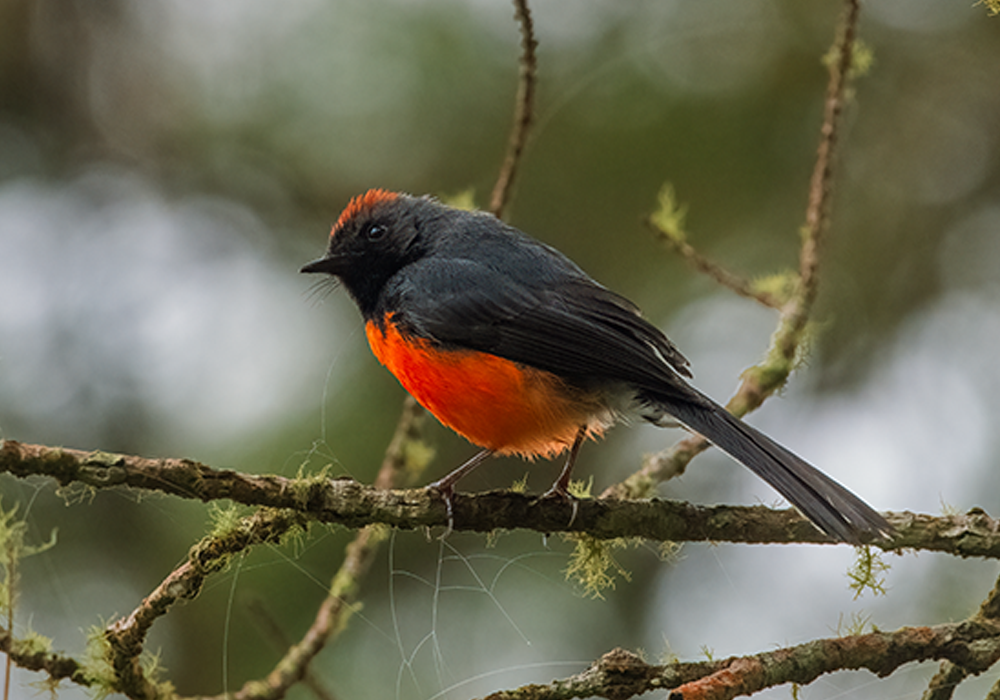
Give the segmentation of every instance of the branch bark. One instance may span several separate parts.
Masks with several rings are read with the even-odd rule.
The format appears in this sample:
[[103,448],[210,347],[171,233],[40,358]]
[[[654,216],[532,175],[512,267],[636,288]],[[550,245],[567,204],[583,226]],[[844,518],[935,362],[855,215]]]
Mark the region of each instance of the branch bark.
[[[379,524],[408,529],[448,526],[445,502],[432,489],[388,489],[363,485],[349,478],[306,477],[301,479],[250,475],[230,470],[216,470],[195,461],[183,459],[154,459],[24,444],[7,439],[0,448],[0,471],[23,477],[31,475],[49,476],[63,485],[80,482],[91,487],[125,486],[205,501],[228,499],[244,504],[292,511],[310,520],[356,528]],[[828,543],[832,542],[794,510],[775,510],[762,506],[701,506],[659,499],[633,500],[606,498],[580,500],[573,519],[573,505],[557,498],[545,498],[509,491],[492,491],[476,494],[454,494],[454,530],[483,532],[524,529],[545,533],[565,532],[584,533],[601,540],[638,537],[655,541],[700,541],[754,543]],[[887,515],[897,532],[892,540],[872,543],[885,551],[917,550],[940,551],[964,557],[1000,557],[1000,524],[978,508],[966,514],[940,517],[906,512]]]
[[509,138],[507,151],[490,199],[489,212],[502,219],[528,138],[533,118],[535,92],[537,84],[537,58],[536,54],[537,42],[534,35],[534,28],[527,0],[514,0],[515,16],[520,26],[522,38],[522,52],[520,60],[519,82],[515,104],[514,120]]
[[545,685],[534,685],[488,695],[484,700],[567,700],[571,698],[601,697],[622,700],[652,691],[670,690],[670,700],[728,700],[787,683],[808,684],[825,674],[837,671],[866,669],[881,677],[888,676],[901,666],[910,662],[945,659],[961,666],[971,673],[980,673],[990,668],[1000,657],[1000,626],[994,621],[970,620],[965,622],[925,627],[904,627],[892,632],[881,632],[817,640],[756,655],[733,657],[719,661],[679,662],[663,665],[650,665],[630,652],[618,648],[603,656],[583,673]]

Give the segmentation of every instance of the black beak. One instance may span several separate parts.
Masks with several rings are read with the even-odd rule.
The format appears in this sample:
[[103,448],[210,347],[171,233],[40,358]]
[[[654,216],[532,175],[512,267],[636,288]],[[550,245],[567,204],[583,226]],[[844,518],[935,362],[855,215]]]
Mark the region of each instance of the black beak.
[[338,267],[336,258],[325,257],[313,261],[305,265],[300,269],[300,273],[317,273],[336,274]]

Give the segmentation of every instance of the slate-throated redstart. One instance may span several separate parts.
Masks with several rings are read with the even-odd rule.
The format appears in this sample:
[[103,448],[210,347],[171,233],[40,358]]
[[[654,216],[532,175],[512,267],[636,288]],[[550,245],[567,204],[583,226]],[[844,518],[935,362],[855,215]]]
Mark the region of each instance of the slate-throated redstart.
[[445,424],[484,450],[432,486],[442,491],[449,504],[455,483],[492,454],[553,457],[569,449],[568,461],[550,492],[565,496],[573,464],[584,438],[600,436],[617,418],[640,417],[659,426],[679,423],[700,434],[760,476],[831,538],[855,544],[893,531],[887,521],[854,494],[687,384],[688,362],[662,332],[642,318],[635,304],[595,282],[567,257],[487,213],[455,209],[432,199],[375,189],[352,199],[333,227],[326,256],[302,267],[302,272],[331,274],[341,281],[361,311],[372,351],[418,402]]

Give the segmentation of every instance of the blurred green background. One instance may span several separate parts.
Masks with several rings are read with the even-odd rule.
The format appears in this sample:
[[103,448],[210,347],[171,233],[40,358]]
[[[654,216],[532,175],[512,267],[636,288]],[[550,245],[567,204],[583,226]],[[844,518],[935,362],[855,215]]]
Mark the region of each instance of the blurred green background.
[[[357,314],[341,291],[318,299],[297,267],[321,253],[331,224],[351,196],[372,186],[448,196],[471,187],[484,205],[501,161],[513,110],[519,38],[508,3],[486,0],[242,2],[5,0],[0,6],[0,437],[52,445],[198,459],[220,467],[294,475],[301,466],[372,480],[399,413],[402,390],[369,354]],[[996,430],[1000,409],[996,349],[1000,343],[1000,20],[970,2],[879,0],[863,3],[860,35],[876,56],[847,113],[815,337],[806,366],[751,420],[883,509],[940,512],[943,506],[1000,513]],[[714,286],[660,247],[641,223],[667,180],[689,208],[689,231],[699,249],[748,276],[767,275],[794,266],[827,80],[820,60],[832,39],[841,3],[785,0],[542,1],[533,6],[540,49],[537,120],[508,219],[567,253],[598,280],[634,299],[692,360],[698,386],[722,401],[767,346],[775,316]],[[676,560],[662,561],[652,545],[618,553],[632,577],[595,602],[563,577],[569,545],[529,534],[428,540],[423,533],[397,533],[379,558],[348,632],[320,656],[314,671],[338,698],[462,698],[568,675],[615,646],[690,659],[755,652],[829,635],[858,615],[884,628],[962,619],[991,587],[996,565],[928,555],[892,558],[888,597],[854,600],[844,575],[854,556],[848,548],[685,546]],[[58,494],[51,483],[2,479],[3,506],[19,502],[37,542],[59,527],[58,547],[24,562],[18,623],[55,638],[55,647],[79,654],[86,628],[131,611],[209,527],[206,506],[126,491]],[[261,603],[293,639],[307,627],[351,533],[316,528],[296,546],[253,552],[155,627],[151,641],[181,693],[216,693],[266,673],[278,656],[251,611]],[[662,494],[702,502],[775,502],[773,492],[725,458],[709,452]],[[633,426],[584,451],[578,471],[601,489],[637,469],[643,453],[667,447],[679,433]],[[907,667],[885,682],[863,673],[830,676],[802,691],[802,698],[918,698],[934,667]],[[464,488],[504,487],[530,470],[532,489],[546,488],[557,467],[509,460],[484,467]],[[428,480],[471,454],[471,446],[434,424],[427,429],[438,455]],[[955,697],[981,697],[998,676],[994,670]],[[33,675],[19,672],[14,697],[32,697]],[[759,697],[788,697],[785,687]]]

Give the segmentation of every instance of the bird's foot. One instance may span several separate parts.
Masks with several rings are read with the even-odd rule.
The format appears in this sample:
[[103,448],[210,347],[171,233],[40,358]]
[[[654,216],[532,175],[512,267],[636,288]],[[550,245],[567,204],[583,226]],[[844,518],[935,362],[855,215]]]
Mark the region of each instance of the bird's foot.
[[578,515],[580,499],[570,493],[566,486],[558,480],[552,487],[540,496],[538,500],[553,498],[559,499],[570,504],[572,509],[571,517],[566,527],[569,528],[573,525]]

